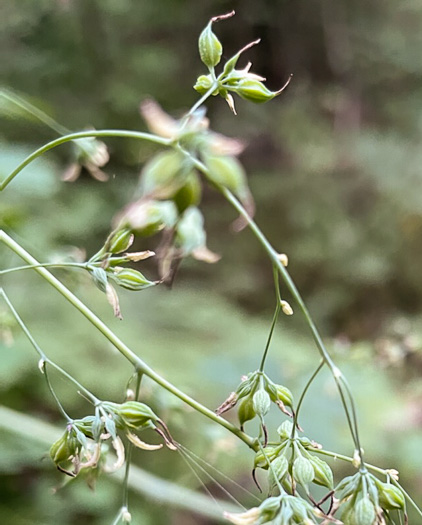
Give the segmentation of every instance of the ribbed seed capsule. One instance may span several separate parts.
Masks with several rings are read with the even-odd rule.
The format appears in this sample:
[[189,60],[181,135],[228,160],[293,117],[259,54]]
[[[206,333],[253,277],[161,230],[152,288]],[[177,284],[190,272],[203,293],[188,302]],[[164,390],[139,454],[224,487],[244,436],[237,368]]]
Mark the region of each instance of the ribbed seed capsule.
[[257,80],[249,79],[245,79],[238,82],[234,91],[242,98],[249,101],[256,103],[263,103],[268,101],[272,99],[280,93],[278,92],[273,92],[268,89],[263,83]]
[[377,484],[379,499],[379,503],[381,507],[387,510],[400,509],[405,509],[405,500],[403,492],[397,487],[389,483],[385,483],[379,482]]
[[315,475],[313,481],[318,484],[326,487],[332,490],[333,486],[333,474],[331,469],[327,463],[319,458],[309,454],[308,459],[312,465]]
[[264,390],[260,388],[253,396],[253,408],[257,415],[261,417],[265,416],[268,412],[271,406],[271,400],[269,394]]
[[208,68],[212,68],[216,66],[220,61],[222,53],[222,45],[217,37],[212,30],[212,21],[210,21],[200,35],[198,43],[200,57],[202,61]]
[[275,458],[271,463],[271,468],[269,468],[269,473],[268,482],[271,488],[279,481],[280,482],[284,477],[287,472],[288,468],[288,459],[283,455]]
[[[202,95],[204,95],[211,87],[213,83],[213,81],[211,77],[211,75],[200,75],[197,79],[197,80],[194,86],[193,86],[196,91]],[[215,90],[217,91],[216,92],[212,94],[218,94],[218,90]]]
[[118,271],[112,275],[117,284],[122,287],[126,289],[134,291],[138,291],[154,285],[155,283],[145,278],[143,274],[136,270],[130,268],[126,268]]
[[256,415],[253,403],[252,396],[244,397],[239,403],[238,408],[238,416],[240,424],[243,428],[244,423],[248,421],[253,419]]
[[113,254],[118,254],[125,251],[133,244],[134,236],[129,229],[123,229],[114,233],[111,238],[107,240],[106,245],[108,247],[108,251]]
[[376,513],[375,506],[366,495],[359,500],[355,506],[353,515],[352,520],[352,525],[374,525],[376,518]]
[[315,472],[313,467],[310,461],[302,456],[296,458],[293,464],[293,475],[296,481],[303,486],[305,486],[312,482],[315,476]]

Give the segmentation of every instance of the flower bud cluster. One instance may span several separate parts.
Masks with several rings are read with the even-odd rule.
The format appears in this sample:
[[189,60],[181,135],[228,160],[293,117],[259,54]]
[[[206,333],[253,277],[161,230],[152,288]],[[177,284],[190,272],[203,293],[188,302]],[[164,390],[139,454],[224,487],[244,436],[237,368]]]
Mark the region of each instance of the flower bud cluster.
[[259,42],[259,40],[250,43],[243,48],[231,58],[226,63],[221,74],[217,78],[213,69],[219,64],[221,59],[223,48],[221,43],[212,30],[212,23],[220,19],[227,18],[235,13],[230,13],[224,16],[212,18],[199,37],[199,51],[202,62],[207,66],[210,71],[209,75],[200,75],[197,80],[194,89],[203,95],[210,91],[213,96],[219,95],[226,100],[231,110],[236,114],[233,98],[231,92],[236,94],[245,100],[257,103],[263,103],[271,100],[282,92],[290,82],[290,78],[280,90],[272,92],[264,84],[265,78],[250,72],[251,62],[243,69],[236,69],[237,63],[242,53]]
[[294,493],[297,484],[301,485],[308,494],[309,490],[309,484],[314,483],[332,490],[333,486],[333,474],[331,469],[327,463],[316,456],[309,451],[310,447],[315,448],[316,444],[305,437],[292,437],[293,431],[293,424],[289,421],[284,421],[277,430],[280,439],[279,443],[270,445],[265,448],[265,455],[263,451],[258,451],[255,456],[254,463],[254,478],[257,467],[268,470],[268,481],[270,492],[281,486],[290,493]]
[[390,511],[399,511],[405,515],[405,500],[404,495],[401,489],[389,482],[385,483],[366,471],[363,471],[347,477],[342,480],[335,489],[339,502],[338,516],[345,525],[374,525],[389,522]]
[[254,507],[243,513],[230,513],[226,512],[224,515],[227,520],[236,525],[259,525],[267,523],[274,525],[292,525],[300,523],[304,525],[310,525],[318,523],[316,516],[320,517],[321,513],[317,511],[305,500],[298,496],[292,496],[284,493],[277,497],[270,497],[264,500],[259,507]]
[[242,381],[235,392],[231,393],[227,399],[221,406],[217,408],[216,413],[220,415],[229,410],[238,404],[238,416],[242,431],[245,423],[257,417],[261,420],[265,433],[266,431],[263,419],[270,409],[271,403],[275,403],[285,414],[291,417],[291,414],[287,408],[293,406],[293,396],[289,389],[281,385],[273,383],[266,374],[260,371],[255,371],[247,375]]
[[[163,444],[153,445],[142,442],[135,432],[150,429],[156,430],[170,448],[175,449],[172,440],[164,424],[152,410],[145,404],[135,401],[128,401],[121,404],[109,402],[104,402],[97,406],[95,416],[87,416],[82,419],[74,420],[68,424],[64,433],[50,448],[50,457],[61,471],[73,477],[77,476],[82,469],[95,469],[102,462],[106,471],[115,471],[123,465],[125,456],[124,446],[117,432],[122,431],[129,441],[139,448],[146,450],[159,450]],[[111,468],[105,464],[108,448],[104,445],[110,440],[118,458]],[[165,433],[156,426],[161,425],[166,431]]]

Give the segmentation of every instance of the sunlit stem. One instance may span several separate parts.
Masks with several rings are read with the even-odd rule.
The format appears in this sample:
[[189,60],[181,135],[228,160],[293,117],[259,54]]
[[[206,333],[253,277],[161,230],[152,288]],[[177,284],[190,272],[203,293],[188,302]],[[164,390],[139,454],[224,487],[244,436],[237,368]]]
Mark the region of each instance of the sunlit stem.
[[129,138],[148,141],[163,145],[170,145],[172,140],[152,134],[134,131],[122,130],[90,130],[81,132],[73,133],[63,136],[44,145],[31,154],[19,164],[20,165],[0,183],[0,191],[6,188],[9,183],[27,166],[34,160],[53,148],[72,141],[84,138],[95,137],[114,137]]
[[17,267],[9,268],[5,270],[0,270],[0,275],[3,275],[19,271],[37,268],[79,268],[86,269],[86,263],[79,263],[64,262],[60,263],[43,263],[36,265],[26,265]]
[[[110,328],[102,321],[60,281],[49,272],[47,268],[37,267],[33,270],[40,275],[62,295],[71,304],[83,315],[87,318],[89,322],[99,330],[112,344],[135,368],[139,373],[143,373],[149,377],[155,382],[193,408],[198,412],[222,426],[235,435],[254,451],[257,447],[256,440],[242,431],[234,425],[221,417],[216,415],[214,412],[186,394],[161,376],[150,367],[126,345],[122,342]],[[40,263],[33,257],[21,246],[2,230],[0,230],[0,240],[20,257],[28,264],[37,266]]]
[[72,132],[57,122],[51,117],[28,101],[22,98],[13,92],[3,88],[0,91],[0,96],[4,98],[18,107],[22,109],[29,114],[53,130],[60,135],[65,135]]

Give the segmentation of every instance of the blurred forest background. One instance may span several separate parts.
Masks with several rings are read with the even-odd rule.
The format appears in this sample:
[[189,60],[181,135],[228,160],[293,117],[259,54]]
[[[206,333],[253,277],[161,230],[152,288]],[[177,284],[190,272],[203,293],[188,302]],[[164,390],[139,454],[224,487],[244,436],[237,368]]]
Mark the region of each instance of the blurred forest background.
[[[256,37],[262,42],[248,52],[254,71],[267,77],[269,89],[277,90],[292,72],[295,78],[283,95],[263,107],[237,101],[238,117],[234,117],[220,98],[207,103],[212,127],[225,135],[240,137],[250,144],[242,156],[257,205],[256,219],[273,244],[290,258],[290,270],[336,359],[348,377],[357,400],[367,459],[386,468],[399,468],[403,484],[419,502],[422,498],[422,271],[422,31],[422,3],[417,1],[275,0],[210,1],[184,0],[2,0],[0,42],[1,84],[25,96],[65,126],[76,131],[86,127],[146,129],[138,110],[140,101],[151,95],[172,115],[179,116],[198,99],[192,86],[203,69],[197,51],[197,37],[210,17],[236,8],[237,16],[215,27],[228,57]],[[216,407],[237,385],[241,375],[257,368],[271,321],[274,299],[271,267],[249,231],[233,234],[229,226],[235,214],[216,192],[206,190],[203,201],[209,247],[223,256],[216,266],[189,260],[183,264],[171,292],[162,288],[121,294],[124,322],[115,319],[101,292],[69,272],[55,272],[136,351],[170,380],[210,407]],[[131,199],[142,163],[158,148],[138,141],[107,139],[112,159],[104,170],[111,176],[107,184],[91,179],[86,172],[72,185],[59,179],[72,159],[69,145],[56,149],[26,169],[0,197],[0,224],[41,261],[53,260],[77,248],[93,255],[105,241],[113,215]],[[80,480],[52,493],[64,481],[46,455],[48,448],[31,425],[5,430],[12,420],[3,419],[0,429],[0,522],[7,524],[110,524],[120,501],[119,483],[103,476],[93,493]],[[93,328],[37,275],[26,272],[4,278],[4,287],[45,352],[101,397],[122,401],[131,369]],[[164,418],[179,441],[250,489],[251,453],[229,435],[146,381],[143,396]],[[60,427],[65,427],[38,371],[36,355],[18,329],[12,328],[13,341],[0,352],[0,403]],[[290,387],[297,398],[319,359],[301,315],[281,319],[271,351],[268,371],[273,379]],[[302,417],[306,435],[344,454],[354,453],[332,379],[326,371],[311,389]],[[0,106],[0,176],[5,177],[27,154],[56,136],[51,130],[3,102]],[[136,492],[131,495],[134,523],[151,524],[212,523],[161,501],[161,490],[154,500]],[[194,490],[199,482],[177,453],[135,453],[134,462],[149,471]],[[75,417],[85,416],[90,407],[69,385],[56,378],[58,391]],[[0,258],[2,267],[22,264],[2,247]],[[155,238],[139,241],[138,249],[155,249]],[[224,496],[205,478],[208,488],[219,498]],[[152,262],[145,273],[155,279],[156,271]],[[5,328],[10,321],[6,310],[1,310]],[[275,429],[281,415],[273,413]],[[350,472],[336,463],[341,475]]]

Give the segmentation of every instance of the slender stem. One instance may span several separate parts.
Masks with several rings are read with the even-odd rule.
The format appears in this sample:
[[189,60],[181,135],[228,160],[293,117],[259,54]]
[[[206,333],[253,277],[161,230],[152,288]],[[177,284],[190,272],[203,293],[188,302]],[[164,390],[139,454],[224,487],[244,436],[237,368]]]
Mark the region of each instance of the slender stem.
[[[131,464],[131,459],[134,446],[130,441],[126,448],[126,459],[125,472],[123,482],[123,501],[122,506],[128,508],[128,500],[129,496],[128,487],[128,482]],[[135,391],[135,400],[138,400],[139,396],[140,388],[143,374],[138,372],[137,375]]]
[[22,109],[40,121],[56,132],[60,135],[65,135],[71,133],[71,131],[60,124],[44,112],[32,104],[28,101],[22,98],[13,92],[12,92],[4,88],[0,90],[0,96],[6,99]]
[[86,395],[93,404],[96,405],[100,403],[99,399],[81,384],[72,376],[58,365],[48,358],[35,340],[27,327],[9,299],[3,288],[0,288],[0,296],[3,298],[15,319],[37,353],[42,361],[52,367],[69,380],[82,392]]
[[28,165],[34,160],[46,152],[58,146],[71,141],[83,138],[96,137],[116,137],[131,138],[139,140],[146,140],[163,145],[171,145],[171,139],[164,138],[148,133],[124,130],[90,130],[81,132],[73,133],[63,136],[44,145],[31,154],[23,161],[19,164],[20,165],[0,183],[0,191],[6,188],[9,183]]
[[86,269],[86,263],[78,263],[64,262],[62,263],[41,263],[37,265],[26,265],[17,267],[9,268],[5,270],[0,270],[0,275],[4,275],[6,274],[24,270],[38,268],[61,268],[72,267]]
[[392,478],[391,480],[393,484],[399,488],[403,493],[405,497],[411,505],[416,510],[418,514],[422,517],[422,510],[412,498],[395,479]]
[[315,370],[305,386],[305,387],[301,394],[294,416],[291,438],[292,440],[294,437],[298,422],[299,413],[306,394],[309,388],[325,364],[324,360],[321,360],[316,370]]
[[276,472],[275,472],[270,460],[269,459],[266,453],[265,449],[262,445],[260,441],[259,442],[259,448],[265,459],[267,463],[269,469],[272,473],[277,485],[278,490],[279,488],[280,495],[284,493],[285,492],[281,485],[280,481],[277,476]]
[[269,348],[272,338],[273,334],[279,315],[281,307],[281,302],[280,304],[281,299],[279,287],[278,277],[278,273],[277,268],[273,265],[274,272],[274,276],[276,295],[276,306],[271,326],[269,334],[264,352],[262,358],[259,369],[260,372],[263,372]]
[[56,403],[60,411],[69,424],[70,423],[74,420],[68,415],[60,401],[53,388],[49,379],[47,368],[47,363],[43,361],[42,366],[43,364],[42,372],[45,378],[48,388]]
[[[245,444],[256,451],[256,440],[246,434],[238,428],[215,413],[179,389],[161,376],[151,368],[113,333],[113,331],[102,321],[81,301],[65,286],[45,268],[39,267],[33,270],[38,273],[58,291],[71,304],[83,315],[87,318],[90,323],[97,328],[136,369],[138,372],[142,372],[164,388],[193,408],[198,412],[222,426],[242,440]],[[34,258],[22,247],[17,243],[7,234],[2,230],[0,230],[0,240],[27,263],[33,265],[39,265],[38,261]]]
[[182,126],[182,130],[189,117],[208,99],[218,87],[218,82],[215,78],[215,73],[214,75],[214,80],[211,86],[207,91],[191,108],[187,114],[183,117],[184,121],[183,125]]

